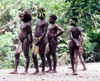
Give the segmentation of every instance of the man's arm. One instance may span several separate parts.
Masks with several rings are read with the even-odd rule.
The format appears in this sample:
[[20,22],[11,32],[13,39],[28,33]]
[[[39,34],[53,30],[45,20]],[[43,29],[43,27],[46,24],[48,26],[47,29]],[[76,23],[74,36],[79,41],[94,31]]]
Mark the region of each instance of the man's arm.
[[75,39],[74,39],[71,29],[70,31],[70,39],[72,40],[77,44],[78,41]]
[[[83,41],[83,37],[82,32],[83,31],[79,30],[80,33],[79,38],[81,42],[80,43],[79,42],[77,39],[74,39],[71,29],[70,31],[70,39],[74,41],[76,44],[76,45],[80,47],[81,46],[82,46]],[[81,43],[81,45],[79,44]]]
[[70,39],[71,40],[73,40],[73,36],[71,30],[69,31]]
[[30,40],[30,44],[32,44],[33,40],[32,31],[32,29],[30,25],[27,25],[28,31],[28,35]]
[[80,37],[79,38],[81,41],[81,46],[83,43],[83,39],[84,41],[83,37],[82,30],[80,33]]
[[60,32],[56,34],[55,37],[57,37],[61,35],[64,31],[61,27],[57,26],[56,26],[59,31]]

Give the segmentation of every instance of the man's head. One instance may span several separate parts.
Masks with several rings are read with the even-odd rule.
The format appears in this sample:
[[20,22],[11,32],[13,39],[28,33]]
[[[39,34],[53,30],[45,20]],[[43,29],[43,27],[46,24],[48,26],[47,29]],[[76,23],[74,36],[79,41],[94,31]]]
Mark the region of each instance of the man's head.
[[37,15],[39,19],[44,19],[45,17],[45,9],[41,7],[42,8],[38,8],[37,11]]
[[51,14],[49,17],[49,21],[52,25],[53,24],[56,22],[57,19],[57,16],[55,14]]
[[32,17],[31,16],[28,12],[29,11],[25,11],[25,12],[19,14],[20,19],[25,22],[31,21]]
[[72,26],[76,26],[76,24],[78,21],[79,20],[75,17],[71,18],[70,26],[71,25]]

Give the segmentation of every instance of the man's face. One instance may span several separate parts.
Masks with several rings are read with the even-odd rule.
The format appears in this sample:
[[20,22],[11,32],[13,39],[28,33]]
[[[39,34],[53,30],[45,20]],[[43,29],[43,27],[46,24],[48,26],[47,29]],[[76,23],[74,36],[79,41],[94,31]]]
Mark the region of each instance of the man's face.
[[24,18],[24,14],[21,14],[20,17],[20,18],[23,22]]
[[56,21],[51,17],[49,17],[49,23],[54,23]]

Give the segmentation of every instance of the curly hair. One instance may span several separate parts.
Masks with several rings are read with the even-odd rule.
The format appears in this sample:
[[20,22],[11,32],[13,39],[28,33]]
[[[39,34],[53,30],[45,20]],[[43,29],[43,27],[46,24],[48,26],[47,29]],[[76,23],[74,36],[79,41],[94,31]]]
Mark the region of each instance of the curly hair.
[[72,20],[76,22],[78,22],[78,19],[75,17],[73,17]]
[[19,17],[21,17],[21,15],[24,15],[24,20],[23,21],[27,22],[32,20],[32,18],[31,14],[28,13],[28,11],[26,11],[19,14]]
[[24,11],[24,16],[25,20],[23,20],[27,22],[32,20],[31,14],[30,14],[26,11],[25,13]]
[[51,14],[50,17],[56,20],[57,20],[57,16],[55,14]]

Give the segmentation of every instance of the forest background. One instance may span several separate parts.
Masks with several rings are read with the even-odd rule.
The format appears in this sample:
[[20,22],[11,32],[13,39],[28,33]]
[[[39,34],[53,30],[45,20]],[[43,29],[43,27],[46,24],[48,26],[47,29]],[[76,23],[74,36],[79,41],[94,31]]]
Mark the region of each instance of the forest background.
[[[100,60],[100,0],[0,0],[0,69],[4,69],[13,68],[14,66],[14,55],[16,51],[16,47],[18,46],[18,35],[21,21],[18,16],[19,13],[25,10],[28,10],[32,15],[32,30],[34,34],[35,25],[36,25],[35,23],[37,19],[36,12],[37,14],[37,8],[40,7],[44,7],[46,11],[46,18],[48,22],[49,16],[52,13],[56,14],[58,18],[57,23],[60,26],[64,29],[64,33],[61,37],[57,38],[59,39],[59,44],[57,48],[57,55],[58,61],[62,55],[63,54],[67,53],[66,62],[66,64],[70,63],[70,57],[68,48],[69,40],[69,30],[71,27],[69,24],[70,19],[73,17],[77,17],[79,21],[77,25],[81,27],[83,32],[84,40],[83,48],[84,52],[83,57],[84,55],[85,62],[99,62]],[[20,67],[23,67],[25,64],[25,58],[23,54],[21,54],[20,61]],[[31,67],[33,63],[32,60],[31,49],[30,52],[31,62],[30,67]],[[40,66],[41,64],[40,57],[38,54],[39,64]]]

